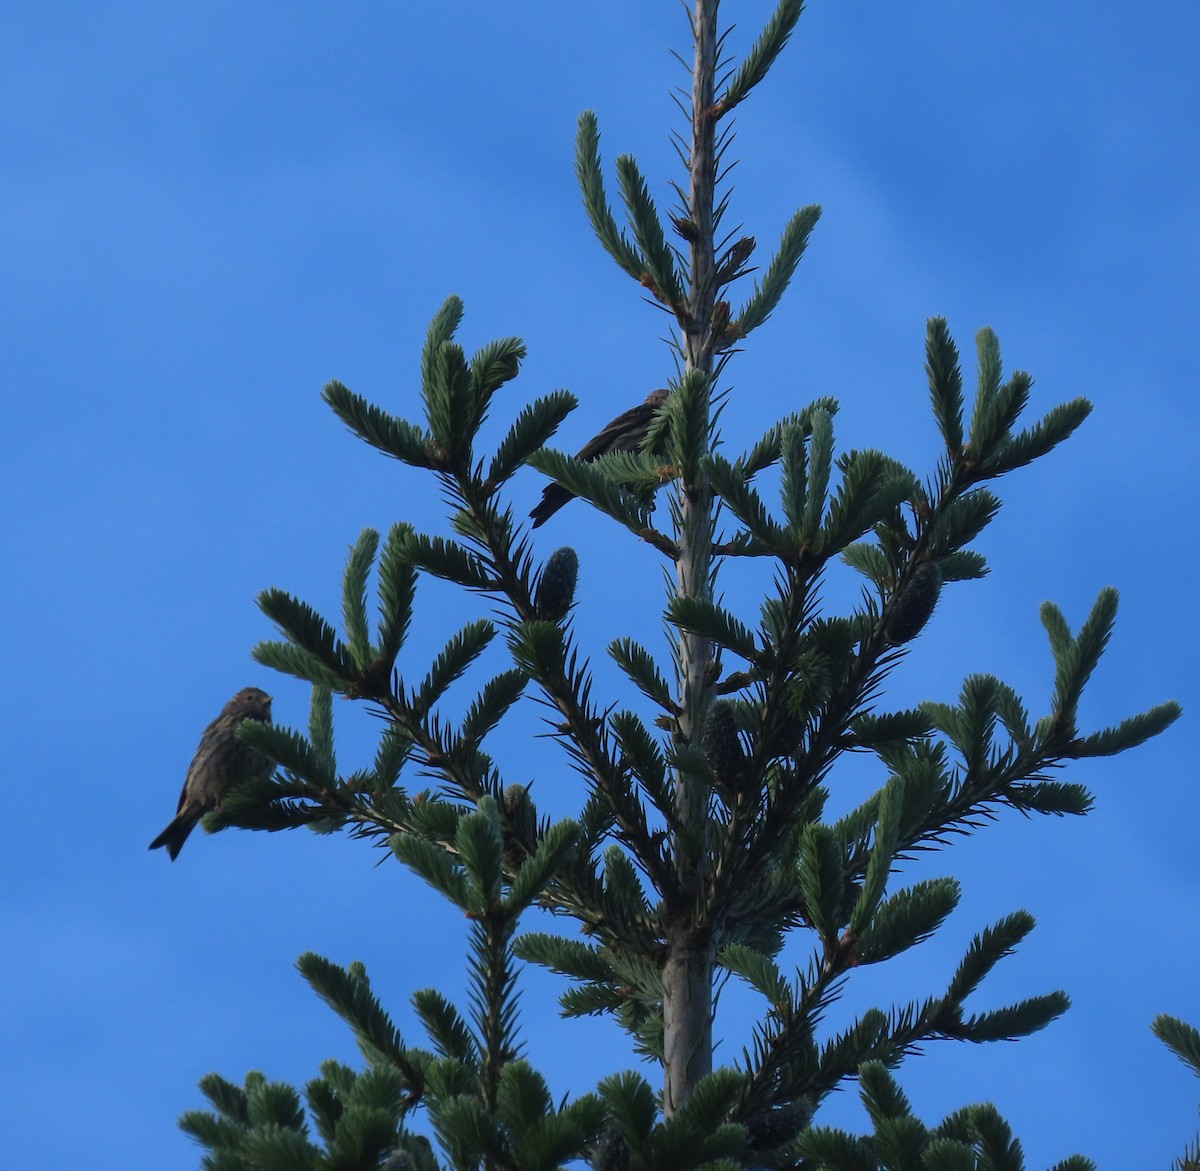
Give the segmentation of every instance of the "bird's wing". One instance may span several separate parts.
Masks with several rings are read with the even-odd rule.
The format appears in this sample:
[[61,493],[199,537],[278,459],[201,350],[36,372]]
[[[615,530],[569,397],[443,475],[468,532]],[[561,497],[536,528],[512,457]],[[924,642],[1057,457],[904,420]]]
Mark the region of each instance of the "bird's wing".
[[[214,730],[221,722],[221,716],[218,716],[207,726],[186,774],[177,809],[177,814],[182,812],[187,801],[194,776],[197,772],[202,759],[207,760],[209,754],[205,748],[211,748],[211,741]],[[194,793],[193,797],[199,797],[200,793]]]
[[635,450],[647,431],[656,411],[665,398],[665,394],[660,397],[653,395],[645,401],[626,411],[612,420],[578,452],[576,458],[587,461],[613,451],[630,451]]

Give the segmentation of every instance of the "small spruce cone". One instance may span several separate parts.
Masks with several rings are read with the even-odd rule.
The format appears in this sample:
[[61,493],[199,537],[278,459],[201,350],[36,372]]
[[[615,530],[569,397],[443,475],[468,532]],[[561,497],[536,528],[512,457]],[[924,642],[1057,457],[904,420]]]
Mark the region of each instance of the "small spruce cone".
[[728,349],[744,336],[740,323],[731,320],[731,311],[728,301],[721,300],[716,303],[710,321],[710,336],[713,349],[719,351]]
[[938,600],[942,581],[941,571],[937,563],[926,561],[917,566],[905,588],[893,600],[891,610],[885,626],[885,635],[891,645],[900,645],[909,642],[917,636],[931,616]]
[[728,283],[736,277],[754,250],[757,242],[753,236],[746,236],[737,241],[727,252],[715,274],[715,283],[719,285]]
[[747,1133],[746,1142],[749,1149],[754,1152],[767,1152],[794,1140],[811,1121],[813,1114],[812,1106],[805,1098],[779,1106],[743,1121]]
[[624,1139],[614,1127],[608,1126],[596,1144],[595,1155],[592,1164],[594,1171],[629,1171],[631,1164],[631,1153]]
[[744,754],[739,737],[732,704],[724,699],[714,703],[710,709],[706,721],[702,741],[702,746],[715,779],[722,788],[735,789],[744,765]]
[[693,243],[699,239],[699,228],[691,218],[676,216],[672,216],[671,221],[676,231],[686,242]]
[[560,622],[566,617],[573,603],[578,573],[578,556],[571,547],[563,547],[556,550],[546,562],[535,592],[534,604],[540,617],[553,622]]
[[714,338],[720,338],[728,329],[730,322],[730,307],[727,301],[722,300],[715,303],[711,320],[711,333]]

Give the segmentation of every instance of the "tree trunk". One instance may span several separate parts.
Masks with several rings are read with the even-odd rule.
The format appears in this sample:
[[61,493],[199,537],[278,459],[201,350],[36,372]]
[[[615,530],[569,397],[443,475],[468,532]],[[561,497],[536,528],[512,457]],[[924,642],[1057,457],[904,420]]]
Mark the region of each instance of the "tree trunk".
[[[668,1117],[686,1101],[697,1081],[712,1070],[712,1035],[713,945],[710,929],[698,927],[708,886],[709,852],[707,846],[708,791],[704,781],[681,772],[677,778],[676,809],[680,827],[674,838],[674,857],[684,904],[674,917],[664,970],[664,1111]],[[691,246],[689,326],[683,335],[685,370],[712,374],[713,354],[709,328],[716,296],[712,281],[714,270],[715,122],[711,115],[717,51],[717,0],[695,0],[695,34],[692,103],[692,139],[688,214],[696,228]],[[680,556],[677,568],[677,588],[680,595],[708,597],[711,591],[712,501],[706,481],[680,486]],[[680,733],[692,743],[699,739],[709,699],[708,673],[714,652],[708,641],[683,631],[679,640],[679,666],[682,707]]]

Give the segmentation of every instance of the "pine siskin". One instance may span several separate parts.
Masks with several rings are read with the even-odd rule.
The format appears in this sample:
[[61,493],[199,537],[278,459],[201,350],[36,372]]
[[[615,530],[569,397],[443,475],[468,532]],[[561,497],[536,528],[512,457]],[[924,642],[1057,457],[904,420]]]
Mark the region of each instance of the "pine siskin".
[[[636,451],[645,437],[657,410],[667,399],[669,392],[663,388],[651,392],[643,402],[612,420],[578,452],[576,458],[585,461],[591,461],[611,452],[624,451]],[[530,512],[534,528],[538,527],[576,495],[558,483],[551,483],[544,488],[541,502]]]
[[274,762],[260,752],[238,740],[235,734],[240,724],[247,719],[270,722],[272,698],[260,689],[249,687],[241,690],[226,704],[217,718],[208,725],[188,771],[179,801],[176,817],[149,846],[154,849],[165,846],[171,859],[175,859],[189,835],[203,815],[217,807],[227,792],[241,782],[269,777],[274,768]]

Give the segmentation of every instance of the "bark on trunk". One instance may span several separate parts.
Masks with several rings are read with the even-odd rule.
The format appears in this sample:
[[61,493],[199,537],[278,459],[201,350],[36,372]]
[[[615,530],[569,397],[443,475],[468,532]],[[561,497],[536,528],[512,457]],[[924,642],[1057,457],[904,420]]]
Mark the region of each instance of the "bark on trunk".
[[[713,944],[710,930],[697,926],[708,883],[708,853],[706,835],[708,795],[704,782],[681,773],[677,778],[676,809],[680,830],[675,836],[675,863],[684,904],[675,916],[664,969],[664,1111],[669,1118],[687,1099],[696,1083],[712,1069]],[[689,216],[697,230],[691,248],[689,314],[691,325],[684,335],[685,370],[712,374],[713,355],[708,326],[713,314],[715,151],[715,124],[711,114],[717,47],[717,0],[695,0],[695,34],[692,103],[692,147],[689,162]],[[707,483],[682,484],[680,503],[680,556],[677,568],[677,588],[681,595],[707,597],[710,592],[712,503]],[[697,741],[708,702],[708,674],[713,652],[710,642],[685,632],[680,635],[679,662],[683,714],[679,730],[688,741]]]

